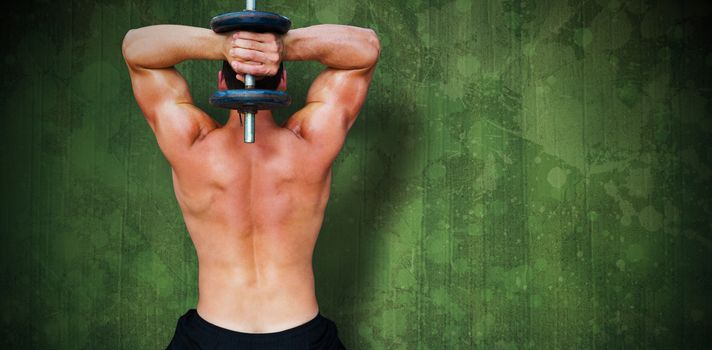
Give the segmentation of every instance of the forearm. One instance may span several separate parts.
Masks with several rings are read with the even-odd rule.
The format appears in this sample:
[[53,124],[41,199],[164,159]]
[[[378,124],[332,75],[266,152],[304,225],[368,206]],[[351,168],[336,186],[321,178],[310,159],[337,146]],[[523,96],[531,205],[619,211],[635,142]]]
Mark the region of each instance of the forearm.
[[380,54],[380,44],[374,31],[369,29],[350,26],[325,24],[291,30],[283,37],[285,49],[284,61],[298,61],[315,60],[331,68],[338,69],[358,69],[367,68],[375,65]]
[[124,58],[129,65],[152,69],[171,67],[183,61],[192,59],[205,60],[224,60],[224,54],[222,50],[226,38],[225,34],[218,34],[209,29],[179,25],[154,25],[130,30],[125,36],[122,47]]

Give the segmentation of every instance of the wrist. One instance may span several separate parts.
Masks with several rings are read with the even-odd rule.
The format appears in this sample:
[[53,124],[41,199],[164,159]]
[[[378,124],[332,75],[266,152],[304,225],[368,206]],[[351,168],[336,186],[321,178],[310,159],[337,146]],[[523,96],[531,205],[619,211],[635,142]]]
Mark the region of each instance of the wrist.
[[296,49],[301,39],[301,34],[302,34],[300,29],[294,29],[289,31],[282,36],[283,47],[282,56],[282,61],[295,61],[300,60],[299,53]]
[[226,60],[229,47],[229,35],[225,35],[228,33],[216,33],[209,29],[201,28],[201,29],[206,31],[199,34],[192,42],[201,43],[205,43],[205,45],[196,45],[195,48],[204,52],[194,52],[198,56],[203,55],[202,59],[213,60]]

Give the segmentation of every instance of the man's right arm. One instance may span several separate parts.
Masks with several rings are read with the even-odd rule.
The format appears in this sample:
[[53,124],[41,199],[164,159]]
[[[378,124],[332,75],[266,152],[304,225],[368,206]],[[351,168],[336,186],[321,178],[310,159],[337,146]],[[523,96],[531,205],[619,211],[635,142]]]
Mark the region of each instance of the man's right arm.
[[344,143],[346,135],[353,124],[365,100],[374,70],[380,54],[380,44],[374,30],[342,25],[316,25],[289,31],[283,38],[284,46],[283,61],[301,61],[316,60],[328,67],[315,79],[309,90],[305,107],[293,115],[284,125],[315,146],[316,151],[331,161],[337,156]]

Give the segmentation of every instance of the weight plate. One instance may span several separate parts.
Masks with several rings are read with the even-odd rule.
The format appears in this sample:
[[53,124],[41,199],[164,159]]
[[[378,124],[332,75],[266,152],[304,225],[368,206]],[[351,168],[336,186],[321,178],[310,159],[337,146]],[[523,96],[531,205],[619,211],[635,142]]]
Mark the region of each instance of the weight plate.
[[291,27],[291,21],[286,17],[274,13],[257,11],[241,11],[221,14],[212,18],[210,25],[214,32],[221,33],[230,31],[243,30],[253,32],[266,33],[264,32],[283,34],[289,31]]
[[214,106],[229,109],[233,109],[242,111],[249,110],[270,110],[291,105],[291,99],[287,93],[283,91],[273,90],[251,89],[243,90],[223,90],[215,92],[209,99],[210,104]]

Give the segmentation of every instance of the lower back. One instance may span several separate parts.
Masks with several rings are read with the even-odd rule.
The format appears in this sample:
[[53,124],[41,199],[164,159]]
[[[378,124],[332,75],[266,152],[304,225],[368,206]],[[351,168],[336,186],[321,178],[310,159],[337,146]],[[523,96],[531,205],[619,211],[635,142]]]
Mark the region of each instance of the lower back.
[[220,327],[244,333],[266,333],[277,332],[298,326],[314,318],[319,313],[314,286],[314,279],[310,263],[278,268],[253,268],[249,266],[216,266],[210,263],[205,263],[203,258],[199,263],[199,296],[197,310],[201,317]]
[[221,327],[247,333],[261,333],[274,332],[294,327],[312,319],[318,312],[314,287],[314,278],[312,270],[312,256],[322,219],[321,215],[306,216],[298,210],[293,211],[293,215],[257,215],[253,213],[251,218],[243,215],[247,210],[240,210],[223,218],[213,217],[202,219],[185,217],[189,232],[197,252],[199,267],[199,298],[197,310],[204,319]]

